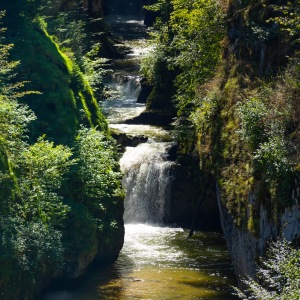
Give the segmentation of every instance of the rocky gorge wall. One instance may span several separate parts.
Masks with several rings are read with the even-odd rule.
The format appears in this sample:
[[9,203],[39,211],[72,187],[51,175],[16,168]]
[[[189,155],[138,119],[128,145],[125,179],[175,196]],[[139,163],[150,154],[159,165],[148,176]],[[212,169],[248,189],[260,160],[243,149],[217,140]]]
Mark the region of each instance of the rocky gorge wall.
[[[255,235],[245,228],[240,228],[235,224],[233,216],[228,211],[223,204],[219,186],[217,185],[216,189],[220,215],[221,224],[228,247],[229,252],[232,259],[235,270],[239,280],[246,275],[255,278],[257,265],[259,258],[264,255],[268,243],[277,239],[285,238],[286,240],[291,241],[300,237],[300,217],[299,200],[300,198],[299,187],[292,192],[293,196],[294,205],[286,208],[279,214],[276,222],[270,218],[270,212],[268,208],[264,206],[260,206],[259,221],[259,232]],[[253,195],[249,195],[249,203],[255,201]]]

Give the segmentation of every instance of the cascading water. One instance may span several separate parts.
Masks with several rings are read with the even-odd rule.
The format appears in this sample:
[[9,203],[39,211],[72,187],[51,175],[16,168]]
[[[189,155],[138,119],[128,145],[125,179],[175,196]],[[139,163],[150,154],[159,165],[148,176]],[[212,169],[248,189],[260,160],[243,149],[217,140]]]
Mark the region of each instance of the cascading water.
[[136,147],[128,147],[120,162],[121,168],[124,173],[123,184],[126,191],[124,219],[125,223],[162,223],[168,217],[169,197],[170,193],[169,188],[172,177],[172,167],[174,163],[167,160],[168,150],[174,143],[158,141],[163,137],[167,136],[164,130],[153,126],[127,125],[121,123],[128,119],[138,115],[145,110],[145,105],[137,103],[137,98],[141,89],[140,84],[140,77],[136,66],[139,58],[144,56],[148,49],[142,39],[145,35],[145,29],[142,21],[137,20],[133,20],[129,17],[114,16],[108,19],[112,28],[119,34],[132,41],[131,52],[127,54],[126,58],[119,61],[114,62],[114,73],[107,77],[107,84],[117,95],[101,105],[111,124],[111,127],[130,135],[139,134],[145,135],[149,137],[148,142],[141,144]]
[[170,182],[172,179],[172,167],[174,163],[166,159],[167,151],[173,144],[164,142],[150,142],[141,144],[134,148],[128,147],[120,162],[121,169],[124,173],[123,184],[126,190],[124,222],[128,223],[162,223],[167,219],[169,210]]
[[[174,143],[170,141],[170,134],[161,128],[145,125],[132,125],[122,123],[127,119],[138,114],[145,109],[145,105],[136,103],[139,86],[138,82],[139,76],[136,71],[128,73],[128,68],[124,71],[122,60],[115,65],[114,74],[108,78],[108,83],[116,92],[116,96],[102,105],[112,128],[132,136],[141,134],[148,137],[148,141],[135,147],[127,147],[120,163],[124,175],[123,184],[126,190],[125,207],[125,243],[118,260],[112,265],[104,269],[95,270],[87,276],[83,284],[55,294],[46,295],[45,300],[124,300],[131,299],[168,300],[181,299],[188,300],[193,299],[224,300],[237,299],[229,293],[230,286],[235,284],[232,278],[232,266],[230,262],[224,240],[220,234],[212,233],[196,232],[192,239],[187,239],[188,231],[181,228],[168,227],[163,223],[168,217],[170,202],[170,184],[173,179],[173,169],[177,164],[168,160],[169,152]],[[126,25],[137,24],[142,27],[141,21],[130,21],[127,17],[122,24],[122,17],[113,17],[115,29],[121,27],[126,33]],[[136,63],[136,56],[143,52],[137,47],[125,59],[127,67],[129,61]]]

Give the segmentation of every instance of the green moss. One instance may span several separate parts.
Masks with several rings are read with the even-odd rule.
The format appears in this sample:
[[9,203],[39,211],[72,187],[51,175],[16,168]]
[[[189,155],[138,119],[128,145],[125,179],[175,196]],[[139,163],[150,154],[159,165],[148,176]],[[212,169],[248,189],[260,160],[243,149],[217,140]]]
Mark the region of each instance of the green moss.
[[[82,109],[88,126],[98,126],[100,130],[107,131],[107,124],[100,110],[89,85],[85,80],[83,75],[75,63],[60,50],[58,45],[53,40],[45,30],[40,28],[39,24],[31,24],[19,16],[17,26],[10,27],[11,42],[15,44],[14,50],[12,54],[12,58],[21,61],[21,65],[18,71],[18,80],[25,80],[29,81],[27,87],[28,89],[40,91],[41,95],[28,95],[23,99],[37,115],[37,120],[31,125],[31,137],[34,139],[42,134],[46,134],[49,139],[52,139],[58,143],[70,144],[76,135],[82,115]],[[18,35],[14,34],[18,31]]]
[[79,93],[79,97],[81,101],[81,103],[85,112],[87,118],[90,126],[93,126],[91,113],[90,112],[86,104],[85,98],[84,97],[80,91]]

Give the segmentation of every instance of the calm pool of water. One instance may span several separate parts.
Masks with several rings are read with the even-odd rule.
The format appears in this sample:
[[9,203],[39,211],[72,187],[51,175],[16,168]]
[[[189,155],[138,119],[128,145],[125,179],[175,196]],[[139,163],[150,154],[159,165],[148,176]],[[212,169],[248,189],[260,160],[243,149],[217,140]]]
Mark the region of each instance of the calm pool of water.
[[50,295],[44,299],[51,300],[58,299],[77,300],[81,299],[88,300],[114,300],[137,299],[158,300],[189,299],[226,300],[237,299],[231,295],[231,286],[235,284],[232,267],[229,259],[224,240],[220,234],[212,233],[196,232],[192,239],[187,239],[188,231],[178,228],[158,227],[141,224],[126,225],[126,235],[124,247],[119,258],[113,265],[97,270],[90,271],[86,276],[82,284],[62,292]]

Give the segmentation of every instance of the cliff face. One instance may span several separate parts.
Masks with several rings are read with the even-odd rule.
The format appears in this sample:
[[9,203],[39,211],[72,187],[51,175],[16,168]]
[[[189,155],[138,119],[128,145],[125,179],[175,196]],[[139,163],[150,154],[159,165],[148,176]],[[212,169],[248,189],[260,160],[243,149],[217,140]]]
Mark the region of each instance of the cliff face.
[[[254,277],[257,258],[263,254],[268,242],[272,239],[284,237],[290,240],[299,236],[298,202],[299,198],[298,190],[300,135],[300,114],[299,103],[300,93],[299,18],[300,12],[299,1],[293,2],[282,0],[242,1],[231,0],[227,1],[209,1],[207,6],[201,1],[195,1],[195,7],[182,1],[160,1],[167,7],[158,8],[158,15],[161,14],[161,30],[155,54],[152,59],[148,75],[154,87],[147,100],[148,108],[171,110],[171,103],[165,99],[176,99],[176,114],[175,130],[179,143],[179,152],[199,155],[201,172],[213,175],[218,185],[217,191],[221,220],[232,258],[238,275],[249,274]],[[211,17],[204,22],[198,21],[207,16]],[[171,82],[177,83],[171,89]],[[172,97],[166,97],[169,91]]]
[[[222,226],[237,275],[242,276],[246,274],[255,277],[258,257],[263,255],[270,241],[282,238],[289,240],[298,239],[300,234],[300,225],[298,165],[299,159],[297,153],[299,149],[298,137],[299,133],[299,113],[296,103],[299,99],[299,86],[286,84],[286,79],[296,83],[299,79],[299,61],[297,36],[288,35],[285,27],[281,28],[282,23],[273,21],[280,19],[281,12],[276,9],[277,1],[266,1],[258,4],[253,1],[243,5],[231,0],[227,12],[227,35],[224,41],[223,61],[224,65],[219,86],[219,112],[214,115],[221,125],[216,133],[220,138],[218,148],[219,157],[215,156],[216,166],[214,173],[218,179],[217,194]],[[280,151],[275,153],[274,142],[277,138],[283,142],[277,145]],[[201,147],[205,147],[206,143],[200,142],[200,155],[205,155]],[[286,168],[277,167],[287,161]],[[255,119],[264,109],[263,116]],[[289,105],[292,110],[283,112]],[[281,1],[280,5],[286,5],[286,1]],[[285,114],[285,118],[281,119],[280,114]]]
[[[234,266],[238,279],[246,275],[248,275],[255,279],[257,266],[258,258],[264,254],[269,242],[277,239],[283,237],[289,241],[300,238],[300,224],[299,220],[300,216],[299,201],[300,197],[299,188],[293,192],[295,204],[285,209],[278,217],[278,222],[276,225],[269,217],[270,212],[268,208],[263,206],[260,207],[259,218],[259,232],[255,235],[245,228],[241,228],[237,227],[232,216],[225,207],[222,202],[222,198],[218,185],[217,187],[217,196],[220,214],[221,224],[223,231]],[[255,201],[253,195],[249,195],[249,203]]]

